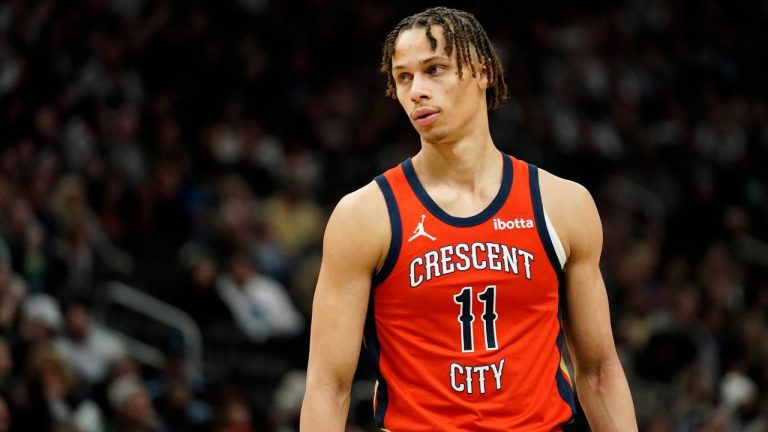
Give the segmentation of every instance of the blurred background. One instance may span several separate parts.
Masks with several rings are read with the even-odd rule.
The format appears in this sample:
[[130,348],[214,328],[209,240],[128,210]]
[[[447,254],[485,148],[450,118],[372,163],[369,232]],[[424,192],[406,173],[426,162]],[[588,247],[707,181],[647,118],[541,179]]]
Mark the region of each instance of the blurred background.
[[[322,234],[329,213],[339,198],[418,150],[418,138],[396,102],[384,97],[384,80],[378,71],[381,42],[402,17],[436,4],[422,1],[132,0],[4,0],[0,10],[0,431],[296,431],[304,383],[312,296],[319,265]],[[512,98],[491,115],[493,137],[501,149],[587,186],[597,200],[605,231],[603,263],[617,346],[631,386],[642,431],[768,431],[768,202],[768,3],[764,1],[672,0],[492,2],[443,3],[473,12],[487,30],[503,61]],[[356,375],[349,430],[371,430],[371,370],[363,359]],[[581,417],[571,429],[587,430]]]

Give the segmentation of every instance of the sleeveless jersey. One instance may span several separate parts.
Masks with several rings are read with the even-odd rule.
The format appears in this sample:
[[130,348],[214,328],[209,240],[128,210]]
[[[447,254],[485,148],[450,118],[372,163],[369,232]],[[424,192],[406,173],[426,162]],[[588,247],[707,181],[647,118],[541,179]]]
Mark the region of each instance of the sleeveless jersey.
[[410,159],[375,179],[386,200],[392,232],[390,248],[382,268],[374,275],[364,335],[364,346],[377,374],[374,413],[377,426],[392,431],[557,431],[572,418],[575,411],[571,380],[561,359],[563,336],[560,320],[560,285],[562,269],[548,229],[540,195],[537,167],[504,154],[501,188],[486,210],[467,218],[450,216],[431,199],[417,177]]

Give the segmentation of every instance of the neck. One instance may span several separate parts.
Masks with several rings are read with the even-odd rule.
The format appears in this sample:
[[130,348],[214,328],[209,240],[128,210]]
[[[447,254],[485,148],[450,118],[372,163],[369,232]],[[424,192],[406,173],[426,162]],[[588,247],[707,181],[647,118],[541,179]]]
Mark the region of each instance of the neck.
[[414,169],[418,172],[422,182],[427,183],[434,181],[446,182],[456,186],[472,189],[476,189],[489,178],[496,179],[501,177],[502,161],[498,151],[486,127],[484,133],[469,135],[455,141],[431,142],[422,139],[422,149],[413,159]]

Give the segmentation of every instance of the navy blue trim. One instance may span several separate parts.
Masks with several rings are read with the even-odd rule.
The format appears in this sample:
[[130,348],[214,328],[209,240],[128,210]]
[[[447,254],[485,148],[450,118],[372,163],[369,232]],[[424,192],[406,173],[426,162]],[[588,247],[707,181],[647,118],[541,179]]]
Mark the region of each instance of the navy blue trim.
[[388,181],[384,175],[378,175],[375,179],[384,196],[386,202],[389,218],[391,230],[391,238],[389,250],[382,266],[373,276],[372,285],[374,288],[384,281],[391,272],[395,265],[401,249],[402,241],[402,224],[398,205],[391,187]]
[[[560,362],[558,362],[557,370],[555,376],[558,391],[560,396],[569,406],[571,410],[571,416],[565,423],[570,423],[576,417],[576,407],[575,398],[572,386],[569,383],[560,367]],[[557,345],[560,352],[560,357],[562,360],[562,355],[563,341],[564,339],[562,327],[561,326],[557,339]]]
[[373,289],[387,278],[395,266],[402,244],[402,223],[398,205],[390,184],[384,175],[380,175],[374,178],[385,199],[387,207],[391,231],[391,237],[390,246],[381,269],[373,275],[371,292],[369,297],[367,314],[364,329],[364,346],[377,377],[378,386],[374,396],[376,401],[374,416],[375,424],[380,428],[384,428],[384,420],[388,405],[388,385],[381,373],[380,366],[380,358],[381,350],[375,323],[375,296]]
[[561,266],[547,228],[543,205],[541,197],[538,172],[538,168],[534,165],[528,163],[529,171],[530,192],[536,226],[539,236],[551,264],[557,274],[558,282],[561,283],[563,270]]
[[[564,335],[562,325],[563,312],[567,310],[567,304],[564,289],[563,270],[560,263],[547,227],[543,204],[541,197],[540,186],[538,172],[538,167],[532,164],[528,164],[529,174],[530,193],[534,215],[539,236],[551,265],[556,273],[558,284],[558,316],[559,330],[556,343],[561,359],[564,346]],[[559,361],[557,367],[555,374],[556,385],[560,396],[569,406],[571,410],[571,416],[566,423],[570,423],[576,417],[576,406],[574,393],[571,384],[569,384],[560,367]]]
[[455,217],[445,212],[429,195],[418,178],[413,167],[412,161],[410,158],[404,161],[402,165],[407,180],[410,186],[418,198],[428,211],[440,220],[449,225],[459,227],[468,227],[475,226],[487,221],[492,217],[501,209],[510,193],[513,176],[513,165],[511,159],[508,155],[501,153],[503,160],[503,170],[501,184],[498,193],[490,204],[482,211],[474,216],[466,217]]
[[380,428],[384,428],[384,420],[388,405],[388,387],[387,382],[381,374],[380,365],[380,358],[381,350],[375,323],[375,305],[374,294],[372,291],[369,299],[367,312],[364,329],[364,346],[372,366],[377,376],[378,386],[374,395],[376,402],[374,416],[375,424]]

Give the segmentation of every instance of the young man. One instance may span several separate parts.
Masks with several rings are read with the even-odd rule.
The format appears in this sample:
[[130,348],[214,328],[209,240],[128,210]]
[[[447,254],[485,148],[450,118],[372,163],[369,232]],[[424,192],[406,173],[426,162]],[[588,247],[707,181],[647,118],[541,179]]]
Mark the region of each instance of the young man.
[[562,362],[564,339],[568,340],[581,402],[593,431],[631,431],[637,429],[631,397],[613,342],[605,290],[599,268],[602,239],[601,225],[593,200],[584,188],[499,152],[490,137],[487,113],[507,96],[501,68],[485,32],[470,13],[436,7],[402,20],[385,41],[382,69],[388,76],[388,93],[398,99],[421,138],[421,152],[341,200],[329,221],[324,242],[324,256],[315,296],[307,384],[301,422],[301,431],[343,431],[349,404],[349,392],[358,357],[361,336],[378,375],[374,412],[377,426],[394,431],[554,431],[572,418],[574,405],[571,380]]

